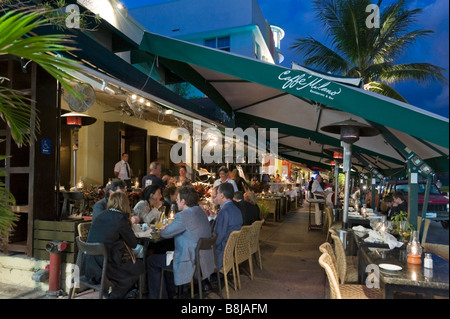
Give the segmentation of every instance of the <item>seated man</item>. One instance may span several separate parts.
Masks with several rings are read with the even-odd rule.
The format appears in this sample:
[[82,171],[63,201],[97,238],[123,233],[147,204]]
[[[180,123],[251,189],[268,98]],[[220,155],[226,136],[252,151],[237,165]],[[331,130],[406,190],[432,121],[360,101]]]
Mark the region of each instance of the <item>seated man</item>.
[[392,207],[392,212],[391,217],[396,215],[400,213],[401,212],[408,212],[408,205],[404,198],[404,193],[400,191],[395,191],[392,195],[393,200]]
[[389,195],[385,195],[383,200],[380,202],[380,206],[379,211],[383,214],[387,216],[387,220],[390,220],[392,215],[392,211],[393,199],[391,194],[387,194]]
[[219,185],[217,190],[216,201],[220,206],[220,210],[217,216],[214,231],[217,234],[216,247],[219,269],[221,269],[223,264],[223,253],[229,236],[232,231],[241,229],[243,222],[241,211],[239,209],[233,202],[234,190],[233,186],[229,183],[224,183]]
[[287,194],[290,198],[290,201],[295,201],[297,197],[297,190],[293,189],[292,184],[288,184],[287,187]]
[[[199,238],[210,238],[212,234],[208,219],[202,208],[198,206],[198,195],[195,189],[190,186],[184,186],[179,189],[177,196],[177,205],[180,210],[175,216],[173,222],[162,227],[160,235],[163,238],[175,238],[175,248],[172,261],[167,265],[167,254],[152,254],[147,259],[148,286],[150,299],[155,299],[159,298],[159,293],[161,277],[161,268],[173,269],[173,279],[172,273],[167,272],[165,278],[165,298],[172,298],[175,294],[175,285],[179,286],[190,282],[193,276],[195,269],[195,251]],[[201,265],[203,278],[208,277],[214,270],[214,257],[211,251],[204,251],[201,260]]]
[[252,204],[244,199],[244,193],[240,191],[234,193],[234,199],[233,197],[234,202],[238,208],[239,208],[242,214],[243,221],[243,225],[251,225],[255,221],[260,220],[260,211],[258,206]]

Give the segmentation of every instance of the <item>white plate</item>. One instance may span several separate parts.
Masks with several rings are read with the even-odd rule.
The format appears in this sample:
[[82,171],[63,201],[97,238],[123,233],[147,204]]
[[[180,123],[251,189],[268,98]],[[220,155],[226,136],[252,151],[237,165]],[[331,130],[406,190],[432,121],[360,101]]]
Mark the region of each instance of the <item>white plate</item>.
[[402,267],[397,265],[391,264],[379,264],[379,267],[382,269],[390,271],[397,271],[402,270]]

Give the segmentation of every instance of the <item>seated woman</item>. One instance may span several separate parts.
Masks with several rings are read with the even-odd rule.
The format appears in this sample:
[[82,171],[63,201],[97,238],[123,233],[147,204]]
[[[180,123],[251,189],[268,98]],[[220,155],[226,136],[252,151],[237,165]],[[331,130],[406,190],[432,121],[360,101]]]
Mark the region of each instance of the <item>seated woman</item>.
[[[113,285],[112,292],[109,293],[108,298],[115,299],[123,298],[134,286],[138,280],[140,275],[144,270],[144,264],[142,260],[134,258],[131,250],[137,246],[137,240],[131,227],[131,223],[129,202],[126,194],[122,192],[115,192],[109,196],[106,210],[99,214],[93,222],[88,235],[87,242],[97,242],[104,243],[108,253],[108,265],[106,271],[107,278]],[[86,275],[92,283],[100,283],[102,274],[103,256],[86,256]]]
[[406,201],[405,200],[403,192],[399,191],[395,191],[392,195],[393,200],[392,209],[392,215],[391,217],[396,215],[400,213],[401,212],[408,212],[408,205]]
[[149,224],[157,220],[159,220],[161,213],[159,209],[162,205],[161,198],[161,190],[160,186],[156,184],[153,184],[146,187],[141,193],[141,200],[137,203],[133,209],[134,215],[139,217],[142,222]]
[[163,202],[162,206],[164,207],[164,211],[168,217],[171,207],[174,206],[175,210],[175,212],[178,212],[178,207],[177,209],[176,201],[178,190],[177,186],[173,185],[170,185],[165,188],[163,192]]

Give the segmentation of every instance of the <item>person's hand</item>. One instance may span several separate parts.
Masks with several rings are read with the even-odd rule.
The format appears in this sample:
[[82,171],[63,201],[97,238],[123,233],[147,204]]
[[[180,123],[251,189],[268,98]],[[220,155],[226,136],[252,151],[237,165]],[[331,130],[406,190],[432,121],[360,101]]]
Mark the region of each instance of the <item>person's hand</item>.
[[163,203],[162,201],[158,199],[158,200],[155,201],[155,205],[154,208],[155,206],[158,210],[162,207]]
[[161,230],[163,230],[168,227],[169,224],[167,224],[163,225],[160,229]]
[[135,215],[130,218],[132,224],[136,224],[140,223],[140,217]]

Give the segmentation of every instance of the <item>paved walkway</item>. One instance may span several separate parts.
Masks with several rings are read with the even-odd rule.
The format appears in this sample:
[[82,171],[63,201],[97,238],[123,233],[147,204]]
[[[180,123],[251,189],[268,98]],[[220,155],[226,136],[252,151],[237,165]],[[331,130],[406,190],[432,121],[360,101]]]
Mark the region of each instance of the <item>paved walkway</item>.
[[325,240],[325,233],[318,231],[308,231],[308,216],[307,211],[308,204],[294,212],[290,212],[284,215],[281,222],[267,222],[261,230],[260,241],[263,269],[254,266],[254,281],[249,279],[247,261],[241,267],[245,272],[241,276],[242,290],[230,290],[230,299],[323,299],[325,295],[325,282],[326,278],[323,270],[317,262],[320,255],[318,248]]
[[[230,299],[323,299],[325,295],[325,276],[323,270],[318,263],[319,253],[318,246],[325,241],[325,233],[318,231],[308,231],[308,203],[304,207],[283,215],[281,222],[267,222],[263,225],[260,236],[260,244],[262,256],[263,270],[254,264],[254,280],[250,280],[247,261],[240,265],[242,289],[235,291],[230,285]],[[0,284],[0,299],[46,299],[45,292],[41,291],[33,291],[28,288]],[[91,293],[87,291],[79,297],[83,299],[98,299],[98,293]],[[214,294],[210,294],[210,298],[214,299]]]

